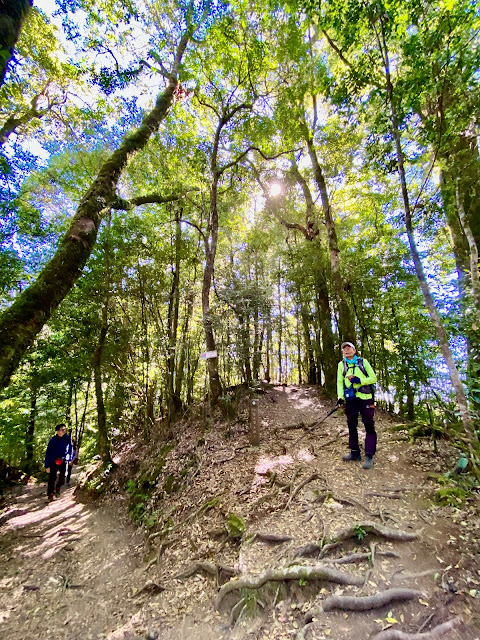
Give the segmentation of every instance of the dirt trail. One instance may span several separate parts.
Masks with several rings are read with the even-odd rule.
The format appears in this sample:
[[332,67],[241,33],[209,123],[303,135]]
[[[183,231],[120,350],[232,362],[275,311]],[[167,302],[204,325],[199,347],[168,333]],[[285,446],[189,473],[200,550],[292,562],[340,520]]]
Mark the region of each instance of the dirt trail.
[[[284,638],[346,640],[371,637],[388,626],[410,632],[426,631],[460,614],[464,623],[444,637],[451,640],[480,639],[480,582],[478,500],[460,510],[436,506],[430,499],[435,486],[427,477],[427,470],[445,471],[440,460],[432,457],[429,443],[414,446],[392,441],[390,416],[377,412],[378,452],[373,470],[364,471],[359,464],[339,461],[346,448],[346,421],[339,411],[296,445],[304,430],[285,428],[320,419],[331,407],[313,387],[277,387],[259,398],[262,440],[260,448],[247,447],[246,425],[233,424],[229,440],[217,426],[206,431],[193,423],[178,435],[178,441],[158,479],[159,534],[168,522],[170,535],[154,537],[147,549],[146,536],[129,522],[121,472],[115,493],[91,505],[76,501],[73,488],[64,490],[60,499],[47,506],[44,486],[19,487],[0,516],[0,637],[28,640],[86,639],[131,640],[150,638],[197,640],[208,638],[274,640]],[[196,570],[189,577],[178,577],[203,563],[230,568],[241,578],[255,579],[262,571],[323,563],[361,583],[354,587],[301,578],[269,583],[258,590],[230,591],[215,610],[214,601],[229,576]],[[305,614],[332,594],[366,596],[391,588],[406,587],[422,591],[415,599],[364,612],[318,611],[314,621],[305,628]],[[245,519],[246,530],[240,542],[221,536],[229,513]],[[167,476],[184,477],[185,459],[196,461],[178,493],[167,496],[160,489]],[[149,461],[154,446],[137,443],[120,462],[120,469],[130,469],[133,459]],[[417,539],[401,542],[370,533],[370,526],[418,534]],[[340,530],[355,527],[355,536],[325,554],[325,546]],[[330,560],[356,552],[370,554],[375,557],[346,565],[328,564]],[[295,558],[300,549],[311,542],[324,557]],[[253,534],[283,535],[288,541],[273,543],[253,538]]]

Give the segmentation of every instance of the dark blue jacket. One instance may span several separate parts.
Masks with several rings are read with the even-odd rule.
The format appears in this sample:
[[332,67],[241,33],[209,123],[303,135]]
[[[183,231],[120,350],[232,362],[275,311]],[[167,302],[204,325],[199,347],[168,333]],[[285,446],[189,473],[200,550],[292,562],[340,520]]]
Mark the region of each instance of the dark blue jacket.
[[62,438],[56,435],[51,438],[48,444],[45,456],[45,468],[49,468],[53,466],[57,458],[62,458],[63,460],[70,461],[72,456],[72,445],[70,435],[64,434]]

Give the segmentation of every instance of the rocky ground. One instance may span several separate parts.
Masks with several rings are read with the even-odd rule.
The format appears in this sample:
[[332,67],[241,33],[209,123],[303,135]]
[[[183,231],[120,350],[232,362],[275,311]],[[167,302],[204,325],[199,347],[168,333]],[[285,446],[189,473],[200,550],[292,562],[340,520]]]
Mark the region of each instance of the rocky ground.
[[[415,634],[415,640],[438,638],[471,640],[480,639],[480,533],[478,492],[454,506],[441,506],[434,498],[439,486],[431,474],[445,472],[454,463],[444,444],[436,457],[428,439],[410,445],[388,429],[397,421],[381,411],[377,411],[378,451],[373,469],[365,472],[358,463],[340,462],[346,450],[346,417],[339,411],[310,431],[306,430],[333,407],[311,386],[274,387],[259,397],[261,446],[249,447],[246,422],[219,423],[205,415],[175,428],[176,447],[169,452],[157,442],[129,442],[118,453],[119,466],[106,494],[96,502],[81,500],[72,486],[50,505],[45,502],[45,486],[33,484],[17,488],[7,497],[0,515],[0,636],[17,640],[161,638],[165,640],[216,638],[340,640],[409,638],[401,633]],[[126,507],[133,502],[130,480],[156,468],[161,450],[161,459],[153,488],[146,491],[147,527],[134,528]]]

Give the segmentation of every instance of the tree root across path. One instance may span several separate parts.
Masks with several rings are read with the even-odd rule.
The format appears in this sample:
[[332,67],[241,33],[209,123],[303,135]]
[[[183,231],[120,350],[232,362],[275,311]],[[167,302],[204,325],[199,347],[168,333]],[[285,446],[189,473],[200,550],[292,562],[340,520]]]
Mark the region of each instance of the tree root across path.
[[212,562],[207,561],[203,561],[190,566],[180,573],[174,576],[174,579],[182,580],[188,578],[197,573],[205,572],[216,578],[218,583],[223,582],[227,579],[236,575],[235,569],[224,565],[218,565]]
[[403,588],[392,588],[371,596],[360,597],[333,595],[325,599],[322,606],[324,612],[330,611],[336,609],[351,611],[367,611],[373,609],[380,608],[393,602],[406,601],[421,596],[422,592],[418,590],[407,589]]
[[415,532],[411,533],[386,527],[376,523],[368,521],[341,530],[334,534],[326,545],[320,545],[314,542],[306,544],[298,549],[295,555],[296,558],[301,557],[305,557],[317,554],[319,558],[323,558],[333,549],[341,545],[342,542],[352,538],[363,539],[369,533],[371,533],[389,540],[402,541],[410,541],[418,538],[418,533]]
[[259,589],[265,584],[270,581],[276,581],[307,580],[311,581],[316,580],[323,580],[345,585],[354,585],[359,586],[363,584],[364,580],[361,576],[354,576],[353,574],[343,573],[336,569],[321,564],[311,566],[295,565],[284,568],[273,569],[269,569],[257,575],[244,577],[231,580],[221,587],[215,601],[215,608],[218,610],[225,596],[231,592],[245,588],[254,589]]
[[421,591],[409,589],[398,588],[396,589],[390,589],[371,596],[362,597],[333,595],[328,597],[323,601],[322,606],[312,608],[305,614],[304,623],[307,624],[311,622],[314,617],[320,617],[323,612],[327,612],[336,609],[347,611],[366,611],[382,607],[393,602],[404,601],[409,600],[422,595]]
[[325,556],[329,551],[338,546],[343,542],[352,538],[362,539],[366,534],[371,533],[389,540],[402,541],[410,541],[418,538],[418,533],[414,532],[411,533],[400,530],[389,528],[374,522],[368,521],[341,530],[333,535],[330,542],[321,548],[320,557]]
[[435,640],[445,635],[463,623],[462,617],[458,616],[437,626],[428,632],[411,634],[395,629],[389,629],[381,632],[374,636],[371,640]]

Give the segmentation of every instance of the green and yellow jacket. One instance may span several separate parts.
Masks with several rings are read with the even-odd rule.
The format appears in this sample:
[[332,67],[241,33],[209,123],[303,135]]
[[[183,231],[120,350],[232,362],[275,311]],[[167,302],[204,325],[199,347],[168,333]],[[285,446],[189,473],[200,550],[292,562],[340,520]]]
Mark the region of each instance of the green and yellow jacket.
[[[367,400],[372,398],[372,392],[368,385],[377,383],[377,378],[369,362],[364,358],[362,358],[364,368],[367,375],[357,366],[358,357],[356,356],[353,362],[345,359],[338,363],[337,372],[337,393],[338,399],[345,399],[344,392],[344,384],[347,389],[352,386],[351,381],[346,377],[351,375],[359,378],[361,382],[353,384],[356,397],[362,399]],[[347,371],[344,376],[344,360],[347,366]]]

